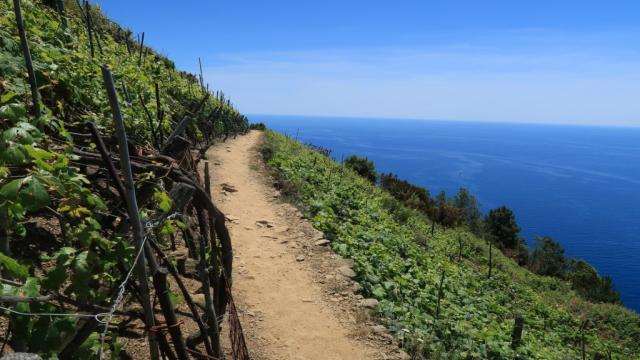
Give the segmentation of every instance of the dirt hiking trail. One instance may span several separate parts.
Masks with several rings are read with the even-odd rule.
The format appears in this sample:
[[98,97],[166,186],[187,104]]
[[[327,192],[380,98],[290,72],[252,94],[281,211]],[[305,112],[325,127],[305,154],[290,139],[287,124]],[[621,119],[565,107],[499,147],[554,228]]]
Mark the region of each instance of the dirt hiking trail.
[[399,352],[390,334],[371,319],[371,299],[367,300],[357,293],[360,287],[350,279],[354,277],[350,261],[338,257],[328,248],[328,243],[294,207],[281,201],[259,153],[259,145],[263,138],[263,132],[253,131],[248,134],[213,146],[207,153],[213,183],[212,196],[227,217],[234,248],[234,267],[233,290],[251,355],[255,360],[318,359],[398,359],[407,358],[406,354]]

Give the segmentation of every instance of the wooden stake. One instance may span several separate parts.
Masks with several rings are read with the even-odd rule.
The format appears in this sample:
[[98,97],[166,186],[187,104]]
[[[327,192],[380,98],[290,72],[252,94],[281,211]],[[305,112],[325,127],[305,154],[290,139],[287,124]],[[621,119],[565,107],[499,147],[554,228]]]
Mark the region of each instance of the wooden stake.
[[91,133],[94,141],[111,177],[118,192],[123,202],[126,198],[126,191],[124,186],[121,180],[118,176],[116,169],[111,159],[111,155],[108,151],[94,123],[88,121],[87,126]]
[[163,267],[158,268],[153,277],[154,284],[165,320],[170,335],[177,355],[179,360],[188,360],[189,358],[178,322],[170,298],[167,283],[167,278],[168,270]]
[[68,27],[68,20],[67,20],[65,7],[64,0],[56,0],[56,4],[57,10],[59,13],[61,17],[64,32],[65,31],[67,31]]
[[492,243],[493,242],[489,241],[489,268],[488,277],[490,280],[492,273]]
[[[191,294],[182,280],[178,272],[169,259],[154,241],[150,241],[150,244],[162,260],[176,282],[182,293],[186,303],[189,307],[200,330],[204,335],[206,332],[206,328],[204,323],[191,296]],[[209,355],[213,356],[213,351],[208,337],[204,336],[203,339],[208,356]]]
[[158,124],[158,148],[163,143],[163,139],[164,135],[163,132],[162,121],[164,117],[164,114],[161,107],[161,103],[158,83],[156,81],[155,86],[155,91],[156,105],[157,109],[156,113]]
[[[180,136],[193,119],[191,116],[187,115],[181,121],[173,132],[169,136],[164,144],[163,151],[165,150],[166,146],[170,145],[175,137]],[[196,114],[204,104],[210,95],[207,93],[197,106],[193,113]]]
[[93,34],[92,30],[91,21],[88,15],[89,13],[89,5],[88,1],[84,0],[85,16],[85,22],[88,34],[90,49],[92,59],[95,55],[95,53],[93,41]]
[[199,246],[200,254],[200,276],[205,297],[205,306],[208,323],[208,332],[212,345],[214,356],[220,357],[221,353],[220,348],[220,340],[219,327],[213,301],[211,294],[211,289],[212,289],[209,277],[209,270],[207,264],[207,249],[209,229],[208,226],[208,220],[202,209],[197,208],[197,215],[200,226]]
[[523,332],[524,320],[521,316],[517,316],[514,321],[514,326],[512,334],[512,343],[511,345],[513,349],[515,349],[519,346],[521,342],[522,332]]
[[145,32],[142,32],[140,44],[139,54],[138,61],[138,66],[140,67],[142,63],[142,57],[144,45]]
[[30,86],[33,105],[33,115],[38,119],[41,115],[39,100],[39,96],[36,79],[34,71],[32,59],[27,39],[21,11],[20,0],[13,0],[15,15],[20,39],[22,47],[28,74],[28,78]]
[[443,286],[445,278],[445,271],[446,270],[442,269],[440,281],[438,289],[438,295],[436,311],[436,315],[435,317],[437,321],[439,319],[440,309],[441,299],[443,295]]
[[205,87],[204,85],[203,74],[203,69],[202,64],[200,56],[198,59],[199,63],[200,74],[199,79],[200,77],[200,84],[202,89],[206,88]]
[[88,23],[88,25],[91,29],[100,53],[102,56],[103,54],[103,50],[100,38],[100,33],[94,23],[93,18],[91,14],[91,7],[88,1],[85,2],[87,8],[86,11],[86,16]]
[[[127,137],[111,72],[107,66],[103,65],[101,69],[111,108],[113,117],[116,127],[116,134],[118,138],[121,166],[124,176],[124,182],[127,198],[126,197],[129,216],[132,227],[136,253],[144,253],[144,234],[142,225],[140,219],[129,155]],[[149,287],[145,265],[145,256],[140,256],[134,266],[140,285],[140,293],[145,315],[145,322],[147,327],[151,327],[155,324],[152,306],[149,295]],[[159,360],[158,345],[155,332],[149,332],[149,338],[150,356],[152,360]]]
[[147,108],[141,93],[138,93],[140,102],[147,117],[152,137],[152,141],[155,147],[159,149],[160,146],[158,142],[158,138],[156,132],[153,122],[153,118]]

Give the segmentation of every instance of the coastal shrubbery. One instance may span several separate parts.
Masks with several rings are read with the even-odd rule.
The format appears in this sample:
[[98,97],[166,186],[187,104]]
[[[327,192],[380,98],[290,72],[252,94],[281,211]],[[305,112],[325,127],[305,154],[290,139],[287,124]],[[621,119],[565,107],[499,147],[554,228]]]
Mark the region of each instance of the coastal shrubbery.
[[[536,247],[529,249],[524,238],[519,235],[521,229],[512,210],[505,206],[492,209],[483,217],[477,200],[467,189],[461,188],[453,198],[448,198],[443,191],[433,199],[427,189],[410,183],[391,173],[381,173],[378,178],[378,184],[405,207],[417,210],[425,215],[433,225],[438,224],[448,228],[464,225],[474,234],[494,243],[504,254],[513,259],[519,264],[538,274],[568,280],[576,291],[588,301],[620,303],[620,296],[617,292],[610,277],[600,276],[594,268],[584,260],[566,259],[561,245],[549,237],[540,238]],[[352,169],[359,175],[374,183],[375,166],[370,160],[353,155],[345,160],[345,166]],[[394,203],[387,202],[387,209],[403,224],[409,215]]]
[[[640,319],[637,314],[620,306],[586,301],[589,296],[579,288],[601,278],[582,262],[572,265],[570,260],[562,277],[540,276],[495,249],[490,261],[488,239],[497,246],[518,237],[519,230],[513,214],[503,210],[494,213],[496,227],[506,221],[508,231],[492,233],[505,235],[505,240],[491,239],[486,225],[488,216],[483,218],[470,194],[463,192],[449,199],[442,195],[432,198],[427,191],[391,175],[380,177],[380,186],[376,186],[356,172],[286,137],[267,131],[263,152],[276,177],[296,189],[291,198],[331,242],[331,246],[337,254],[354,260],[356,273],[364,295],[379,300],[378,314],[382,322],[396,335],[403,347],[418,359],[581,359],[583,344],[586,358],[635,359],[640,353]],[[559,251],[548,244],[532,254],[537,271],[555,275],[558,258],[547,259],[546,253]],[[432,222],[430,217],[449,206],[460,210],[461,226],[448,227]],[[524,318],[524,335],[518,346],[511,345],[515,317]],[[478,236],[471,231],[470,218],[475,225]],[[493,270],[492,277],[487,277],[490,263]]]
[[355,155],[351,155],[344,160],[344,165],[349,168],[353,170],[361,176],[366,179],[373,183],[375,183],[377,179],[377,174],[374,163],[365,157],[359,157]]
[[262,131],[266,130],[266,126],[264,123],[260,122],[256,123],[251,123],[249,126],[249,130],[255,130]]

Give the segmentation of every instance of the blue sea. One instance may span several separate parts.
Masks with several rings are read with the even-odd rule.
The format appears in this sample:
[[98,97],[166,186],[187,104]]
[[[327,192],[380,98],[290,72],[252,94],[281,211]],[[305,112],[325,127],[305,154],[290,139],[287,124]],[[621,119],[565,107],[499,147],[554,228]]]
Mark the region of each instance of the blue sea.
[[461,187],[466,187],[477,197],[483,210],[505,205],[514,210],[523,235],[533,245],[537,236],[550,236],[563,245],[568,256],[585,259],[596,267],[601,274],[611,276],[627,307],[640,312],[640,128],[489,123],[440,121],[256,115],[250,117],[252,122],[265,122],[268,127],[302,141],[329,148],[337,160],[352,154],[365,156],[374,161],[379,172],[392,172],[411,182],[425,187],[434,195],[443,190],[451,196]]

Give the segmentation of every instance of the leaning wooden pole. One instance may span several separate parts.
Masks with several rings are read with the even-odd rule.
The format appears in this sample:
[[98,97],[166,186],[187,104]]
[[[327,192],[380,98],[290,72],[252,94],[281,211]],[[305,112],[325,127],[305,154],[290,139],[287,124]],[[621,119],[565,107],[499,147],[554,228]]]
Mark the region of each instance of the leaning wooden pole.
[[156,81],[155,85],[155,89],[156,109],[156,113],[158,124],[158,138],[159,142],[158,143],[158,148],[163,142],[163,130],[162,123],[164,116],[161,105],[160,93],[159,86],[159,85]]
[[56,0],[56,7],[61,17],[64,32],[68,30],[68,21],[66,15],[66,11],[65,7],[64,0]]
[[[194,118],[188,115],[181,120],[181,121],[173,132],[169,136],[164,144],[162,151],[163,153],[167,146],[169,146],[176,137],[181,135]],[[194,111],[194,115],[198,113],[210,95],[207,93],[200,102],[199,102]]]
[[92,29],[91,20],[88,14],[89,14],[89,5],[88,1],[85,0],[84,3],[85,16],[84,17],[88,35],[90,48],[91,57],[93,58],[95,55],[95,51],[93,41],[93,33]]
[[33,105],[33,115],[38,118],[41,116],[41,113],[39,101],[39,96],[35,74],[31,55],[26,35],[21,9],[20,0],[13,0],[14,7],[14,11],[20,39],[22,47],[28,74],[28,79],[30,86]]
[[138,60],[138,66],[140,67],[142,63],[142,57],[144,46],[144,42],[145,34],[146,33],[142,32],[140,44]]
[[[124,126],[111,71],[106,65],[102,65],[102,72],[116,128],[116,134],[118,139],[120,156],[121,168],[124,175],[124,183],[127,195],[126,199],[130,221],[133,229],[133,234],[135,245],[136,254],[140,253],[135,265],[135,269],[140,285],[140,294],[145,317],[145,323],[148,328],[154,326],[155,321],[149,295],[149,285],[145,266],[144,245],[144,232],[140,219],[129,155],[126,132]],[[152,360],[159,360],[159,355],[158,346],[155,332],[149,332],[149,338],[150,356]]]
[[199,68],[200,72],[199,77],[201,87],[204,91],[205,86],[204,85],[203,70],[201,58],[198,58],[199,64]]

